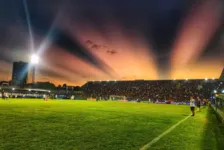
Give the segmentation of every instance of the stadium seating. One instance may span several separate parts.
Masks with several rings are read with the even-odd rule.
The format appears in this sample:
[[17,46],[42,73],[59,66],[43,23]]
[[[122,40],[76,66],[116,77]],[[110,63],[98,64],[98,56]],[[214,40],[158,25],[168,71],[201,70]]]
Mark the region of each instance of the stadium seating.
[[144,100],[148,100],[149,98],[153,101],[162,100],[168,100],[185,102],[188,101],[190,96],[198,96],[202,98],[209,99],[213,91],[219,87],[220,85],[223,86],[220,80],[187,80],[189,81],[183,80],[178,80],[174,81],[170,80],[150,81],[141,81],[135,80],[137,81],[103,81],[87,82],[82,88],[86,96],[96,98],[100,97],[105,100],[109,99],[109,95],[117,95],[126,96],[128,100],[138,100],[136,99]]

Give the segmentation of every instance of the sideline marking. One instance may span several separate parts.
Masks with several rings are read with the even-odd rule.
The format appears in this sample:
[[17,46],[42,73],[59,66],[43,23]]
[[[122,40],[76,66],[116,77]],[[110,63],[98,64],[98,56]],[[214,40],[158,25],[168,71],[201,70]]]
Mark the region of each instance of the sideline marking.
[[142,150],[146,150],[152,146],[152,145],[158,141],[164,136],[170,132],[174,129],[180,124],[188,119],[191,115],[188,116],[174,125],[164,132],[158,136],[148,143],[141,148],[139,149]]

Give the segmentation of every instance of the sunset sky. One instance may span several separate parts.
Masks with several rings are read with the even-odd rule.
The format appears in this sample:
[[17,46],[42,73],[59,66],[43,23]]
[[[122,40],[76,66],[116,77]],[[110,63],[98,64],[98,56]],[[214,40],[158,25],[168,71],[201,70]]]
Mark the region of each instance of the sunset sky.
[[219,77],[224,66],[224,4],[223,0],[116,0],[8,0],[1,0],[0,5],[0,80],[11,80],[12,64],[15,61],[23,61],[28,62],[32,53],[37,53],[40,58],[40,63],[37,67],[36,78],[37,81],[49,81],[56,84],[81,85],[90,80],[127,80],[144,79],[148,80],[171,79],[182,79],[186,78],[193,79]]

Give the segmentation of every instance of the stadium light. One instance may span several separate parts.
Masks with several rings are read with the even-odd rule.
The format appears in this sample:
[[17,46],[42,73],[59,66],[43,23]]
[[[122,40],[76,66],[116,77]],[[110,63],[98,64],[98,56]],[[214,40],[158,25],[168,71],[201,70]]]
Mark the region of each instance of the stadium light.
[[32,55],[31,56],[31,64],[35,65],[39,63],[39,56],[35,54],[34,54]]
[[215,95],[217,92],[217,90],[214,90]]
[[35,84],[35,67],[39,62],[39,56],[35,54],[34,54],[30,56],[32,57],[31,58],[30,62],[33,66],[32,77],[32,83]]

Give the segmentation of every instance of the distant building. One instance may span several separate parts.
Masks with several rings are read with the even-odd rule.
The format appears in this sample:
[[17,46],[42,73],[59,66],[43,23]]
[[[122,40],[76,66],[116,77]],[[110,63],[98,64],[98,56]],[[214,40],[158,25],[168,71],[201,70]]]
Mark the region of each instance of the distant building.
[[22,86],[26,84],[27,83],[28,73],[28,63],[24,62],[14,62],[13,64],[12,79],[12,85],[17,86]]
[[10,85],[9,81],[1,81],[0,84],[0,86],[9,86]]
[[221,74],[220,79],[221,80],[223,80],[224,82],[224,68]]

